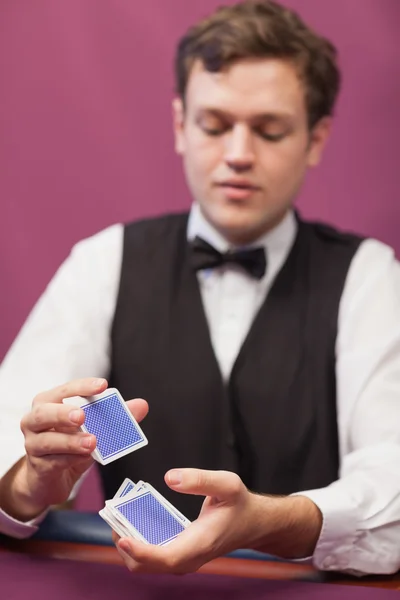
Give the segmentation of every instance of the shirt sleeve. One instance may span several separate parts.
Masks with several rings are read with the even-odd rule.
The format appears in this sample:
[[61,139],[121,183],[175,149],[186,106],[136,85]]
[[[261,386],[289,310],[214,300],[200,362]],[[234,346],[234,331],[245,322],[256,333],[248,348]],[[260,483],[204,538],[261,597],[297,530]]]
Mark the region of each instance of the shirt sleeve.
[[25,522],[21,522],[13,518],[0,509],[0,532],[11,537],[19,539],[25,539],[30,537],[37,531],[40,524],[45,517],[48,511],[46,511],[31,521]]
[[318,506],[323,516],[323,525],[313,558],[315,566],[321,569],[345,571],[355,574],[396,572],[400,567],[400,267],[391,249],[375,240],[367,240],[362,243],[351,264],[340,304],[336,353],[337,403],[340,456],[340,468],[339,479],[326,488],[301,492]]
[[[36,394],[75,378],[86,377],[107,377],[110,369],[110,333],[119,285],[123,242],[123,226],[117,223],[92,237],[78,243],[72,250],[70,255],[61,266],[30,314],[0,367],[0,476],[4,475],[25,453],[23,436],[20,430],[20,420],[30,409],[32,401]],[[20,538],[24,527],[28,536],[35,532],[38,521],[22,524],[0,512],[0,531]]]

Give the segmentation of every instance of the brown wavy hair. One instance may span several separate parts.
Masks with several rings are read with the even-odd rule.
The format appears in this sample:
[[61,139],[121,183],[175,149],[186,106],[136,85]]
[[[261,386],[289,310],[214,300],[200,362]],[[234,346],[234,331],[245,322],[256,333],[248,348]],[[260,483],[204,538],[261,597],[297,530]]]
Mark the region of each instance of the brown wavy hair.
[[291,61],[297,69],[297,73],[305,88],[309,127],[312,128],[323,116],[332,115],[340,84],[340,74],[337,62],[337,53],[333,44],[307,26],[295,12],[272,0],[247,0],[234,5],[220,7],[212,14],[191,27],[178,43],[175,60],[176,91],[184,101],[189,76],[194,63],[199,60],[208,72],[219,72],[239,60],[253,58],[277,58]]

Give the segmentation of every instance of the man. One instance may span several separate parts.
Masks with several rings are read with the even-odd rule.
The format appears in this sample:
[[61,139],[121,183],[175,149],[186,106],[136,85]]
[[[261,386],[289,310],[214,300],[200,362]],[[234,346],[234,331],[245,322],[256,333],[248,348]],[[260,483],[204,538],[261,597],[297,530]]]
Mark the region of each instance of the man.
[[[329,227],[303,222],[292,207],[308,169],[318,164],[328,138],[339,79],[333,46],[304,25],[294,13],[271,1],[244,3],[221,9],[191,29],[179,44],[176,63],[177,97],[173,106],[176,145],[194,201],[189,215],[176,215],[108,229],[78,245],[42,297],[5,360],[0,375],[1,396],[8,399],[2,410],[2,436],[13,449],[0,484],[1,528],[13,535],[30,535],[48,506],[65,501],[90,464],[95,438],[76,432],[84,414],[61,403],[70,396],[96,394],[107,388],[105,377],[126,397],[144,396],[152,409],[143,426],[150,445],[101,469],[105,497],[111,497],[125,476],[149,480],[189,518],[195,519],[206,495],[200,516],[173,544],[160,548],[114,538],[127,566],[132,570],[182,572],[194,570],[209,559],[238,547],[250,547],[288,558],[311,557],[318,568],[364,573],[396,572],[400,563],[400,271],[391,249],[379,242],[337,232]],[[128,405],[139,421],[147,414],[147,403],[137,398]],[[20,417],[26,450],[14,438]],[[23,402],[45,388],[36,396],[31,409]]]

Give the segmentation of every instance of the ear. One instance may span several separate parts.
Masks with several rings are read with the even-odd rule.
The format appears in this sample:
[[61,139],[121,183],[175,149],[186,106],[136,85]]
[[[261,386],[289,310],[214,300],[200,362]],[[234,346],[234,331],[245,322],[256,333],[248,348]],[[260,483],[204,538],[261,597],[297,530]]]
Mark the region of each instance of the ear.
[[310,140],[308,152],[308,166],[313,167],[318,165],[321,159],[327,142],[329,138],[332,126],[332,117],[324,117],[319,120],[310,132]]
[[183,154],[185,148],[184,137],[184,109],[182,99],[179,97],[175,97],[172,103],[173,120],[173,124],[175,143],[175,151],[179,154]]

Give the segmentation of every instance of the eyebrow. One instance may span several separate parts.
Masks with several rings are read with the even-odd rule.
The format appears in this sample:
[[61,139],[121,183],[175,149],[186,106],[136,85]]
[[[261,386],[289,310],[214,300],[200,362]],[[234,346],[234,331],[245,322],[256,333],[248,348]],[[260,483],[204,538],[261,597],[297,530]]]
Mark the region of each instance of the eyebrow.
[[[289,113],[285,112],[276,113],[270,112],[261,113],[254,115],[247,120],[250,122],[271,121],[270,122],[286,120],[292,120],[293,116]],[[235,115],[229,111],[222,110],[217,108],[204,106],[206,107],[200,107],[196,110],[197,114],[205,113],[222,118],[227,118],[232,121],[236,120]]]

